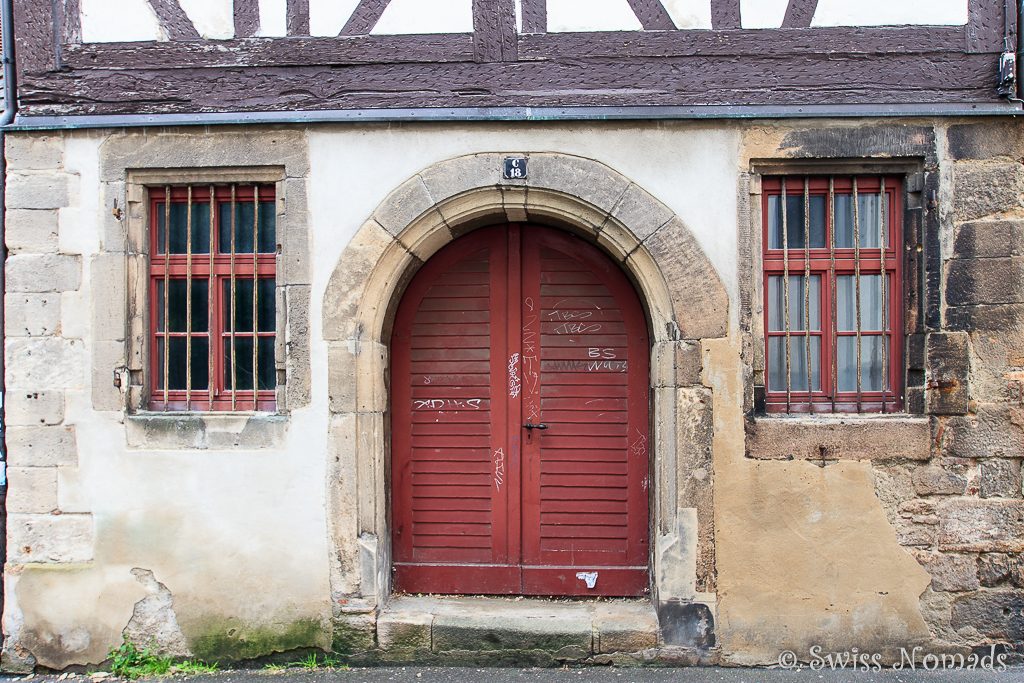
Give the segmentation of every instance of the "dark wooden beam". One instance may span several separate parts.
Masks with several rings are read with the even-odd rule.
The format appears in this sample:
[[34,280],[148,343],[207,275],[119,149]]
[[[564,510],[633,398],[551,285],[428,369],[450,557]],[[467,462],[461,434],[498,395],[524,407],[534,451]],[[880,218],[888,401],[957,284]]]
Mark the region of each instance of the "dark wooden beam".
[[370,64],[473,62],[474,48],[472,35],[438,35],[357,36],[341,38],[309,37],[295,37],[285,40],[278,38],[258,38],[210,41],[131,43],[91,43],[67,46],[65,53],[65,64],[72,69],[89,70],[101,65],[105,68],[126,70],[167,68],[182,67],[202,69],[260,67],[282,67],[332,65],[356,66]]
[[639,20],[644,30],[675,30],[676,27],[671,17],[660,0],[628,0],[629,4]]
[[236,38],[250,37],[256,35],[259,31],[260,26],[259,7],[258,0],[234,0],[233,4],[234,10],[234,29]]
[[49,2],[16,2],[14,6],[14,32],[17,56],[16,63],[20,74],[54,70],[57,64],[56,19],[53,5]]
[[819,0],[790,0],[782,24],[782,28],[806,28],[810,26]]
[[518,38],[515,20],[515,8],[513,0],[473,0],[474,53],[476,62],[489,62],[516,61]]
[[766,29],[694,30],[663,32],[643,32],[567,33],[519,36],[519,56],[521,60],[567,59],[576,56],[633,58],[638,57],[709,56],[763,58],[788,58],[795,55],[831,54],[858,57],[862,55],[956,53],[963,42],[964,28],[956,26],[943,27],[823,27],[814,29],[813,40],[808,40],[808,31],[804,29]]
[[147,0],[157,17],[161,26],[171,40],[199,40],[201,37],[192,22],[176,0]]
[[904,104],[908,102],[954,103],[996,101],[991,89],[991,54],[948,53],[927,55],[863,55],[853,59],[837,59],[835,54],[798,55],[767,60],[743,60],[702,55],[685,57],[621,59],[572,56],[565,59],[509,63],[399,63],[354,65],[339,69],[335,65],[222,69],[172,67],[128,70],[108,68],[28,74],[21,91],[25,114],[185,113],[199,111],[282,111],[368,108],[601,106],[693,106],[733,102],[741,92],[745,104],[786,106],[822,104]]
[[352,14],[340,32],[340,36],[352,36],[369,34],[380,18],[391,0],[360,0]]
[[532,34],[539,34],[546,33],[547,21],[546,4],[546,0],[521,0],[522,27],[523,33]]
[[721,30],[737,29],[741,28],[740,0],[710,0],[711,4],[711,11],[712,29]]
[[[1015,50],[1016,12],[1006,6],[1014,4],[1011,0],[969,0],[966,51],[975,53],[1000,51],[1004,49]],[[1004,37],[1007,33],[1009,28],[1010,39],[1008,46],[1004,48]]]
[[[808,41],[806,29],[645,32],[624,32],[593,34],[545,34],[520,36],[518,50],[521,61],[560,61],[582,56],[622,59],[697,56],[717,56],[754,62],[767,56],[784,60],[803,55],[830,54],[848,59],[890,55],[917,55],[926,60],[934,54],[954,53],[964,42],[964,27],[894,28],[815,28],[815,41]],[[64,65],[71,70],[113,69],[216,68],[317,66],[322,65],[354,66],[376,64],[473,62],[476,51],[472,35],[436,35],[412,36],[357,36],[341,38],[297,37],[291,39],[253,38],[240,40],[118,43],[91,43],[65,46]]]
[[309,0],[287,0],[287,36],[310,36],[309,11]]
[[81,42],[81,29],[80,0],[61,0],[58,6],[61,13],[61,22],[62,28],[61,35],[61,39],[64,44],[76,44]]

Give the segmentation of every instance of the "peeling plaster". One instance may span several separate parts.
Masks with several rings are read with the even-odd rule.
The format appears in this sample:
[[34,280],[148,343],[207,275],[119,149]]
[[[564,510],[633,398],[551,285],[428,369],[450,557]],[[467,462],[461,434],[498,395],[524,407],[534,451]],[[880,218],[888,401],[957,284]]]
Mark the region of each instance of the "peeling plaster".
[[931,639],[921,611],[920,597],[930,583],[930,576],[900,544],[875,493],[871,464],[864,462],[840,462],[823,468],[806,461],[778,462],[745,460],[742,421],[742,364],[735,339],[704,341],[709,357],[704,364],[706,380],[714,390],[715,507],[719,610],[718,630],[724,655],[732,664],[774,664],[784,649],[806,654],[813,644],[842,650],[853,643],[871,652],[888,652],[899,646],[921,644]]
[[186,657],[192,655],[177,620],[173,605],[173,597],[167,587],[158,581],[150,569],[132,568],[131,573],[147,591],[148,595],[135,604],[132,617],[123,631],[123,637],[136,644],[153,643],[157,652],[163,655]]

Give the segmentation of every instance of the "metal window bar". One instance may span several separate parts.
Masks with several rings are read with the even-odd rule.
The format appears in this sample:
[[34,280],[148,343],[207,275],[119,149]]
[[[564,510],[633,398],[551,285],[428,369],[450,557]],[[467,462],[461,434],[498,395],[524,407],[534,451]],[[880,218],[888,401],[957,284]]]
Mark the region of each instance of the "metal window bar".
[[163,338],[164,336],[162,378],[164,411],[168,410],[169,400],[169,357],[170,353],[169,316],[170,235],[171,227],[171,186],[165,186],[164,203],[164,263],[163,286]]
[[782,285],[783,291],[783,312],[785,339],[786,412],[789,412],[792,400],[791,373],[791,344],[789,289],[789,262],[788,239],[787,210],[787,189],[785,176],[781,182],[781,198],[782,238],[784,273]]
[[187,188],[186,221],[186,334],[185,340],[186,350],[185,357],[186,363],[185,374],[186,396],[186,411],[191,410],[191,388],[192,342],[192,196],[193,192],[191,184]]
[[252,378],[253,402],[253,411],[258,410],[258,348],[259,336],[258,313],[258,287],[259,277],[258,258],[259,252],[258,245],[259,223],[259,185],[254,185],[253,209],[254,213],[253,224],[253,276],[252,315],[253,337]]
[[811,354],[810,295],[811,272],[810,267],[810,211],[809,188],[809,178],[805,176],[803,183],[804,229],[804,280],[803,284],[804,302],[805,371],[806,385],[808,397],[809,412],[813,413],[812,359]]
[[831,356],[832,360],[830,364],[831,392],[831,409],[834,413],[836,409],[836,395],[838,391],[838,346],[837,323],[837,282],[835,256],[835,182],[834,175],[829,177],[828,195],[829,217],[828,221],[829,241],[829,275],[830,307]]
[[237,368],[236,345],[236,321],[237,317],[236,302],[236,276],[235,267],[236,245],[236,229],[237,187],[233,183],[230,188],[231,202],[230,221],[230,340],[231,388],[231,409],[236,411],[237,399]]
[[855,310],[856,316],[855,320],[856,342],[856,397],[857,413],[862,412],[862,367],[861,350],[862,346],[861,331],[861,284],[860,261],[860,237],[859,214],[858,182],[855,175],[852,180],[852,208],[853,230],[855,281]]
[[889,317],[887,313],[887,274],[886,263],[887,233],[886,226],[887,222],[885,177],[880,180],[878,220],[879,224],[880,274],[881,300],[880,304],[881,310],[880,324],[881,330],[881,412],[886,413],[886,393],[888,386],[888,345],[887,334]]
[[216,360],[214,332],[217,328],[215,317],[219,308],[214,297],[218,295],[215,278],[215,231],[216,201],[215,186],[209,185],[209,270],[207,307],[208,311],[207,329],[208,347],[208,409],[213,411],[214,403],[214,388],[216,384]]

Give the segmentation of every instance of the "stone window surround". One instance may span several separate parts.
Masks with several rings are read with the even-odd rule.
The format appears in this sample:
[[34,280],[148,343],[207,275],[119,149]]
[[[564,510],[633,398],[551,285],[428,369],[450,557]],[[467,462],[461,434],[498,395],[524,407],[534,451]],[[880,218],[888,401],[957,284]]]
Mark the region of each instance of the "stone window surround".
[[[112,135],[101,148],[101,191],[105,205],[117,221],[119,237],[106,228],[103,251],[94,258],[94,266],[113,268],[122,278],[122,287],[92,287],[93,306],[109,311],[120,321],[120,330],[110,333],[95,329],[93,372],[93,405],[96,410],[122,410],[128,448],[184,450],[280,448],[284,443],[290,411],[308,404],[310,379],[308,327],[309,304],[309,268],[305,178],[308,173],[304,136],[285,153],[277,151],[273,140],[254,153],[243,154],[245,165],[230,165],[238,156],[237,134],[209,134],[208,144],[190,159],[181,147],[188,144],[179,134]],[[148,186],[219,183],[274,183],[278,225],[276,362],[278,377],[276,412],[165,412],[148,410],[150,365],[148,361],[149,328],[148,301],[149,274]],[[270,129],[263,137],[278,136],[299,137]],[[114,373],[124,388],[114,388],[110,373]],[[260,133],[249,134],[249,140],[262,138]]]
[[[749,292],[750,304],[741,308],[741,326],[749,336],[749,343],[744,345],[744,364],[749,369],[744,407],[748,415],[746,456],[757,459],[805,459],[827,463],[841,459],[926,460],[930,457],[930,422],[921,412],[912,412],[906,397],[903,412],[884,414],[819,413],[815,414],[764,414],[756,411],[757,394],[765,385],[764,369],[765,365],[762,258],[763,222],[761,180],[764,175],[902,175],[904,244],[909,244],[911,212],[919,210],[921,199],[910,195],[920,193],[920,183],[914,180],[924,169],[923,159],[913,158],[820,159],[751,159],[749,176],[740,180],[748,191],[740,193],[742,216],[745,210],[750,219],[745,231],[741,220],[740,242],[745,243],[750,265],[741,287]],[[905,269],[901,294],[906,302],[911,287],[921,287],[919,282],[911,282]],[[912,313],[908,308],[904,311],[905,339],[914,331]],[[904,358],[905,379],[912,359]]]
[[[132,330],[145,329],[145,342],[136,333],[130,336],[130,357],[139,361],[129,368],[126,429],[130,446],[153,447],[162,434],[174,434],[172,445],[190,448],[205,445],[209,447],[250,447],[275,444],[285,435],[280,417],[288,411],[285,340],[289,316],[284,280],[278,276],[276,291],[276,327],[280,332],[275,338],[275,362],[277,377],[275,412],[247,411],[207,411],[187,412],[150,410],[152,373],[149,318],[150,224],[148,188],[179,185],[198,185],[224,183],[245,183],[274,184],[278,231],[291,229],[284,211],[284,168],[234,168],[178,170],[128,170],[126,186],[129,258],[138,265],[130,271],[133,281],[132,302],[144,302],[130,307]],[[237,434],[236,439],[226,438],[225,432]],[[277,257],[278,265],[285,256],[282,251]]]

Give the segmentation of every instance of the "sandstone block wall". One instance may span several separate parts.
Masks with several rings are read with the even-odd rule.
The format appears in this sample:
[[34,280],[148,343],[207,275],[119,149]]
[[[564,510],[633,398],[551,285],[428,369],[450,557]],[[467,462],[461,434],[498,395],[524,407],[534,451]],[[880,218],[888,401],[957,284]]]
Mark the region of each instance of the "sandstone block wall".
[[67,563],[91,560],[93,527],[90,513],[64,510],[60,504],[61,480],[77,472],[76,422],[65,414],[65,393],[84,388],[84,343],[72,325],[64,326],[62,314],[74,315],[82,276],[82,255],[71,245],[62,244],[61,234],[76,229],[67,212],[78,189],[79,175],[64,169],[64,142],[61,136],[7,136],[6,241],[8,251],[5,305],[8,317],[5,342],[8,463],[8,563]]

